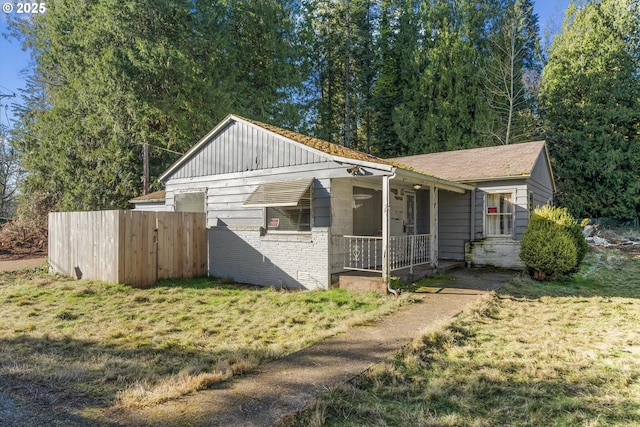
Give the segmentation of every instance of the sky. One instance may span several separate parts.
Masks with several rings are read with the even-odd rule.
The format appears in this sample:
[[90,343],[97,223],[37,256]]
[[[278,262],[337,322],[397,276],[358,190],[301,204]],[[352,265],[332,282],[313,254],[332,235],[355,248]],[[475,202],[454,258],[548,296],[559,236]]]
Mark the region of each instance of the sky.
[[[11,0],[0,0],[2,4],[2,11],[0,11],[0,123],[10,127],[13,116],[14,104],[20,102],[20,89],[25,89],[25,70],[29,67],[30,59],[29,53],[22,50],[21,43],[7,35],[7,15],[16,16],[18,2]],[[542,34],[546,30],[551,34],[557,33],[560,28],[569,0],[534,0],[534,12],[538,14]],[[4,97],[13,94],[17,97]],[[8,14],[6,9],[13,9]]]

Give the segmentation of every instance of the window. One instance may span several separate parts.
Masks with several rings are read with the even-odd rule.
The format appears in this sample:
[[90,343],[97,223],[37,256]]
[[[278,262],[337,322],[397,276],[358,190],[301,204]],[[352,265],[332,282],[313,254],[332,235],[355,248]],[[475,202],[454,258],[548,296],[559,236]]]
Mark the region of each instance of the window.
[[301,198],[297,206],[291,207],[267,207],[266,211],[267,231],[311,231],[311,225],[310,219],[311,215],[311,206],[310,187]]
[[528,194],[528,206],[529,218],[531,218],[535,209],[534,206],[534,194],[531,190]]
[[488,236],[511,236],[513,233],[513,216],[512,193],[497,193],[495,194],[487,194],[486,199],[485,224],[485,234]]
[[188,193],[179,193],[175,194],[175,212],[205,212],[205,196],[204,192],[192,192]]
[[256,190],[245,201],[244,206],[265,207],[265,227],[267,231],[306,232],[311,231],[311,179],[299,181],[281,182],[260,184]]

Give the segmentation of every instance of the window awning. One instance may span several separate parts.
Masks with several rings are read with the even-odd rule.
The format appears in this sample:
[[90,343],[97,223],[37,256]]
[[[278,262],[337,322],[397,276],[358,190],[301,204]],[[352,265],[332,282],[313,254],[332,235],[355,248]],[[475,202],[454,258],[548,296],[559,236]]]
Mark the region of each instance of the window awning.
[[284,207],[297,206],[311,185],[313,179],[300,180],[281,182],[277,182],[260,184],[254,192],[244,201],[244,206],[261,207]]

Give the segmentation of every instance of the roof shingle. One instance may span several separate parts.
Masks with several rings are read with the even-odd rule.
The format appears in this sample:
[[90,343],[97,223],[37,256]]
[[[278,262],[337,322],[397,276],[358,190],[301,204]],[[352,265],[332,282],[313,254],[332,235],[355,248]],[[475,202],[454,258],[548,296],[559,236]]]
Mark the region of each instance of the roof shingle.
[[541,152],[545,150],[545,141],[535,141],[533,142],[505,145],[418,155],[395,158],[391,160],[411,166],[417,171],[424,172],[443,179],[459,182],[470,182],[513,177],[525,177],[530,175]]

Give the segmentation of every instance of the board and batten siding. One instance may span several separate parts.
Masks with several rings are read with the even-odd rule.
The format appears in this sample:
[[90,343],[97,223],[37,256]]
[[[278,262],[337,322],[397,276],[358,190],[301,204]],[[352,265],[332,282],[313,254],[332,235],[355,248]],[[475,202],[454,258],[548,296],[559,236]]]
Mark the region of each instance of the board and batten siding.
[[447,191],[443,190],[439,190],[439,255],[441,259],[461,260],[465,260],[465,242],[470,239],[471,216],[470,191],[462,194]]
[[545,154],[541,152],[535,164],[530,177],[527,182],[528,190],[533,193],[533,208],[553,203],[553,186],[552,179],[548,164],[545,158]]
[[327,157],[315,152],[302,144],[295,144],[283,137],[269,132],[246,123],[238,122],[231,122],[223,130],[219,132],[184,164],[169,177],[169,179],[191,178],[267,169],[284,168],[297,165],[306,164],[326,163],[331,160]]

